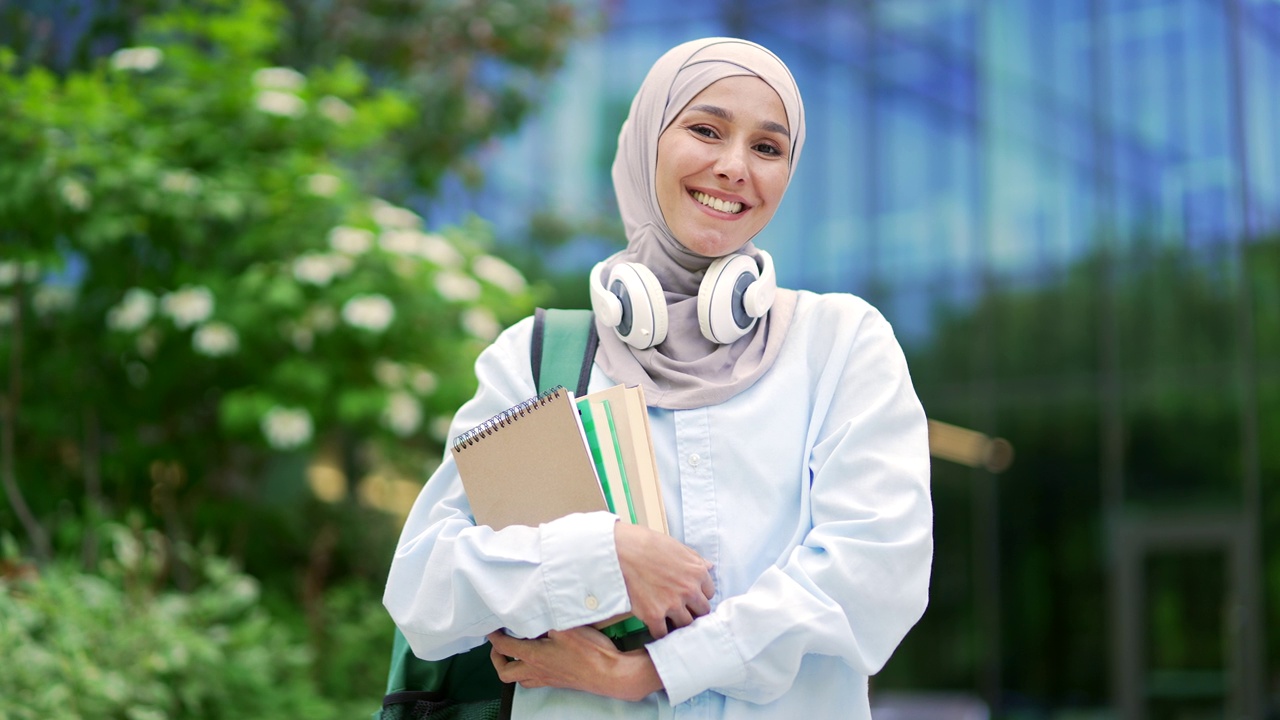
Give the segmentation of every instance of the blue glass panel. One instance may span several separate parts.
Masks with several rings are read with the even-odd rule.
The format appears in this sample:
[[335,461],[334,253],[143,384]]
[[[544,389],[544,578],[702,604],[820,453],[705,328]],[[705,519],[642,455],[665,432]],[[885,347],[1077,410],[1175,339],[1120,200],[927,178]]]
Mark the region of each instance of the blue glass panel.
[[[1246,139],[1253,219],[1251,227],[1255,234],[1280,232],[1280,140],[1275,129],[1280,128],[1280,44],[1275,43],[1262,31],[1246,23],[1243,59],[1246,89],[1244,98]],[[1280,4],[1275,4],[1277,23],[1280,23]]]

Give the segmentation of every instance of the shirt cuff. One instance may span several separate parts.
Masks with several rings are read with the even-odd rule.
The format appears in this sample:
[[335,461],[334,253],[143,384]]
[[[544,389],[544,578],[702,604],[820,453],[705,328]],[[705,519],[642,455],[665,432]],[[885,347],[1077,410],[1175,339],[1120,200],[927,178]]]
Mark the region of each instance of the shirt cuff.
[[542,573],[553,630],[564,630],[597,622],[629,611],[630,605],[616,550],[614,528],[617,516],[607,511],[570,515],[540,526]]
[[671,705],[679,704],[708,689],[731,691],[746,685],[746,664],[731,636],[727,622],[713,614],[699,618],[693,623],[645,646],[665,687]]

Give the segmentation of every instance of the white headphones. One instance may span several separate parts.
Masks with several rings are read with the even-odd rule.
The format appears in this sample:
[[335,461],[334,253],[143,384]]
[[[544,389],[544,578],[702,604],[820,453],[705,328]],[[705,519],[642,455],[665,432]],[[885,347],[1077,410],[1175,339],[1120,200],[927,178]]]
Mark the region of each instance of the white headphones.
[[[758,318],[766,314],[773,303],[777,287],[772,258],[767,252],[758,249],[761,259],[760,268],[750,256],[734,253],[717,259],[708,267],[699,288],[697,309],[700,329],[705,338],[719,344],[729,344],[743,336],[753,328]],[[593,311],[603,324],[612,328],[620,339],[638,349],[650,348],[664,342],[668,329],[667,307],[662,287],[653,272],[640,263],[620,263],[613,268],[606,282],[601,282],[600,277],[609,260],[604,260],[592,268],[589,286]]]

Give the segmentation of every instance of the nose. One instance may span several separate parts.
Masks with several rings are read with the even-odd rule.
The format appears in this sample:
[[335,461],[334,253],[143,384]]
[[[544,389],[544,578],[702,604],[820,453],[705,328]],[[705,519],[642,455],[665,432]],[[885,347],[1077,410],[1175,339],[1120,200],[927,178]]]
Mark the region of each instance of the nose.
[[747,148],[736,143],[726,143],[716,162],[715,169],[717,176],[731,183],[739,183],[744,182],[747,174]]

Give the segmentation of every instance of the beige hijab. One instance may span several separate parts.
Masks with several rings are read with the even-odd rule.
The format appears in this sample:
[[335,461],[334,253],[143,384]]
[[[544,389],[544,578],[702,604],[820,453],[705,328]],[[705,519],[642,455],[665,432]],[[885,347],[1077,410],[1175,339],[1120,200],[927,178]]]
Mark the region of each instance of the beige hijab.
[[[693,98],[714,82],[732,76],[757,76],[772,87],[783,102],[792,139],[788,180],[793,176],[805,135],[803,107],[798,89],[787,67],[772,53],[758,44],[732,38],[710,38],[683,43],[664,54],[653,66],[637,94],[621,130],[612,176],[629,247],[611,258],[599,283],[618,262],[639,262],[651,269],[662,284],[668,308],[669,328],[666,340],[654,348],[638,350],[620,340],[611,329],[596,321],[600,340],[596,363],[616,382],[642,385],[649,405],[672,409],[688,409],[721,403],[754,384],[775,362],[794,313],[796,298],[794,291],[780,289],[770,310],[745,336],[728,345],[718,345],[701,335],[697,314],[697,294],[702,277],[714,258],[702,257],[685,249],[672,235],[658,205],[655,182],[658,137]],[[759,252],[750,241],[739,251],[758,258]]]

